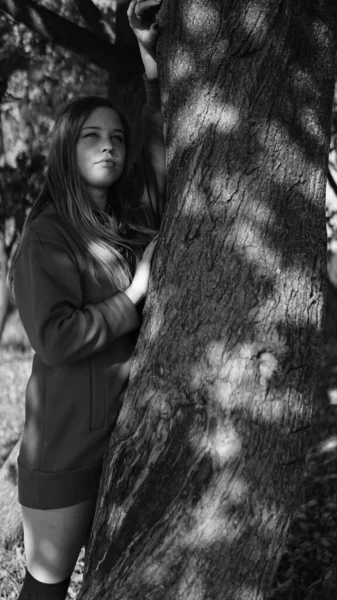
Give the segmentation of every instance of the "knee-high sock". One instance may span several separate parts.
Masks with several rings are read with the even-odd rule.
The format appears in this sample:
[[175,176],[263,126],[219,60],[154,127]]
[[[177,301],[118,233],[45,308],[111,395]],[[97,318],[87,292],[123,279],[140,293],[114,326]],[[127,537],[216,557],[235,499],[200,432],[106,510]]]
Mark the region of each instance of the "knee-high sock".
[[26,570],[26,573],[23,586],[17,600],[64,600],[66,597],[70,579],[54,584],[49,584],[38,581]]

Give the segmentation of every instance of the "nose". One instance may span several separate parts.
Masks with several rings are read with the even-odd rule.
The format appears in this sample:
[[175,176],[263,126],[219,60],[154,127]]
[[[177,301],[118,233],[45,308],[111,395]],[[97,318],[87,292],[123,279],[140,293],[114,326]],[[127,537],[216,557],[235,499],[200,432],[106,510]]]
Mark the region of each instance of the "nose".
[[111,152],[113,150],[113,146],[111,141],[109,140],[105,140],[102,146],[102,152]]
[[102,153],[107,154],[112,156],[116,156],[118,155],[118,151],[112,141],[108,140],[110,141],[103,142],[105,143],[102,146]]

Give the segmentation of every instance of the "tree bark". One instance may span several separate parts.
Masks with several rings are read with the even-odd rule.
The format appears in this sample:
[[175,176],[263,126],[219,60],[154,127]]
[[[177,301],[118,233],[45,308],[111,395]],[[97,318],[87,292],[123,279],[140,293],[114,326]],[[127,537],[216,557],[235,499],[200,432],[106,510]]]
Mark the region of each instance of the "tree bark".
[[334,72],[336,14],[324,12],[328,2],[320,2],[319,9],[304,0],[239,0],[233,4],[216,0],[165,0],[161,16],[163,28],[159,51],[166,133],[169,199],[153,268],[153,278],[126,397],[107,452],[80,600],[134,600],[260,600],[268,598],[300,487],[309,438],[316,370],[319,363],[325,291],[326,232],[324,207]]

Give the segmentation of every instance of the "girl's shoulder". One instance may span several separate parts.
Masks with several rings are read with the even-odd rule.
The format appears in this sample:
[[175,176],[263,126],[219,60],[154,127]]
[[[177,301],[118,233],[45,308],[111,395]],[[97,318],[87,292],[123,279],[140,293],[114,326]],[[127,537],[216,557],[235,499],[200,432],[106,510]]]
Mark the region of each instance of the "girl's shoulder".
[[29,244],[30,242],[34,241],[64,244],[66,242],[70,243],[63,223],[56,209],[52,203],[48,203],[43,209],[40,214],[35,217],[26,227],[22,241]]
[[61,261],[68,265],[72,263],[78,269],[82,272],[84,264],[71,236],[67,233],[65,225],[54,207],[47,205],[43,210],[30,221],[27,222],[12,266],[14,271],[15,266],[21,264],[21,272],[25,264],[29,264],[39,262],[46,264],[54,264],[56,260]]
[[28,254],[38,245],[45,255],[47,261],[47,256],[53,255],[60,252],[67,254],[71,260],[77,264],[81,263],[79,256],[78,249],[56,209],[52,204],[48,204],[26,227],[23,234],[18,254],[17,259],[23,254]]

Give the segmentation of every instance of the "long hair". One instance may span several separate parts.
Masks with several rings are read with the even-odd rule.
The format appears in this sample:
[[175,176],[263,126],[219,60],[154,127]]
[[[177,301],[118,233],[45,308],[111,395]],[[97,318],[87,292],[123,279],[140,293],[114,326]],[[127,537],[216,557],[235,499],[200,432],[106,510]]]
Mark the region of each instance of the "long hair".
[[[65,226],[78,246],[79,256],[84,256],[89,270],[93,277],[97,279],[98,272],[102,269],[114,287],[122,291],[130,284],[133,272],[145,246],[149,243],[155,233],[150,216],[145,210],[136,194],[130,162],[130,127],[124,116],[108,99],[95,96],[89,96],[73,101],[65,107],[57,119],[53,129],[44,185],[25,222],[22,237],[29,224],[33,222],[48,202],[52,202]],[[107,191],[107,212],[99,211],[90,198],[80,175],[76,159],[76,146],[84,123],[95,109],[101,107],[109,107],[118,114],[124,130],[126,153],[125,163],[121,176]],[[9,280],[12,291],[13,271],[20,249],[20,244],[9,273]]]

